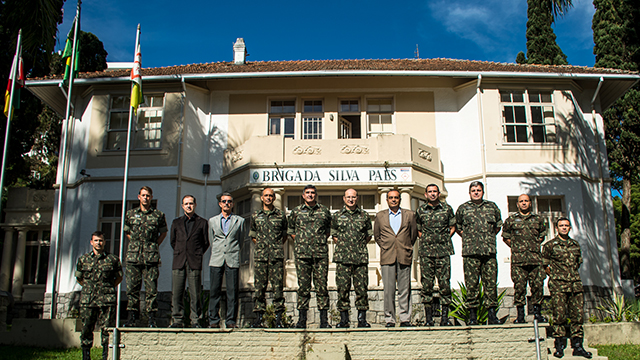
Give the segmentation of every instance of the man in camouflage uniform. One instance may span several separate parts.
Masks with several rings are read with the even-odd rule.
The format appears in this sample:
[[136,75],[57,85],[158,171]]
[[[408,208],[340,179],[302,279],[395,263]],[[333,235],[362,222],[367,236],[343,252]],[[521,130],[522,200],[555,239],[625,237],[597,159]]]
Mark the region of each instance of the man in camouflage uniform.
[[440,321],[440,326],[450,326],[451,324],[448,318],[449,308],[451,301],[451,292],[450,285],[451,269],[450,256],[454,254],[454,250],[451,237],[455,231],[456,218],[451,206],[439,200],[440,194],[439,188],[435,183],[426,186],[425,195],[428,201],[416,210],[416,223],[419,240],[419,257],[421,265],[421,279],[422,287],[421,296],[425,312],[425,325],[434,326],[432,305],[433,297],[434,278],[438,278],[442,314]]
[[518,212],[510,216],[505,220],[502,230],[503,241],[511,248],[511,277],[514,284],[514,303],[517,309],[517,317],[513,323],[526,323],[524,308],[526,304],[526,290],[528,281],[531,289],[531,301],[533,305],[533,313],[537,322],[547,322],[541,314],[541,304],[543,297],[543,284],[546,276],[542,264],[540,246],[544,239],[547,229],[546,223],[542,217],[532,213],[530,196],[523,194],[518,197],[517,205]]
[[104,248],[105,243],[104,234],[100,231],[95,231],[91,237],[92,251],[81,256],[78,260],[75,275],[78,282],[82,287],[80,303],[80,314],[83,325],[80,337],[81,343],[83,360],[90,360],[90,350],[93,344],[93,333],[95,325],[99,322],[101,329],[101,342],[103,349],[103,360],[107,360],[109,339],[108,328],[114,326],[116,307],[116,287],[122,280],[123,276],[121,263],[117,256],[107,253]]
[[304,203],[291,210],[288,221],[288,233],[294,240],[294,250],[296,262],[296,269],[298,280],[298,300],[299,320],[296,325],[297,328],[306,328],[307,318],[307,313],[309,306],[311,285],[312,279],[316,292],[317,305],[320,313],[320,328],[330,328],[328,321],[329,298],[327,289],[328,271],[328,250],[327,239],[330,233],[331,213],[325,206],[318,203],[316,199],[317,195],[315,185],[306,185],[302,195]]
[[138,199],[141,205],[137,208],[127,211],[125,218],[124,231],[129,242],[126,255],[127,299],[128,320],[124,327],[134,327],[139,316],[140,306],[140,294],[143,278],[144,278],[146,297],[146,309],[148,316],[148,327],[156,327],[156,314],[158,310],[157,297],[157,282],[159,274],[159,268],[160,258],[159,247],[166,236],[168,230],[164,213],[150,206],[153,198],[151,187],[143,186],[139,192]]
[[336,244],[333,260],[336,264],[336,281],[338,296],[337,307],[340,312],[341,319],[336,328],[349,328],[350,292],[352,278],[356,295],[355,304],[358,311],[358,327],[371,327],[366,320],[366,313],[369,308],[367,295],[368,287],[368,252],[367,245],[373,234],[371,220],[366,212],[357,205],[358,196],[355,189],[347,189],[343,197],[344,205],[341,210],[333,214],[331,222],[331,235]]
[[544,244],[542,252],[543,262],[546,272],[550,278],[548,285],[551,294],[553,311],[553,336],[555,340],[555,348],[554,357],[563,357],[566,344],[566,326],[570,327],[571,344],[574,356],[582,356],[590,359],[593,355],[582,347],[583,339],[583,286],[579,272],[582,261],[580,245],[568,235],[571,229],[570,221],[565,217],[556,220],[556,228],[558,235],[553,239]]
[[265,296],[268,283],[270,280],[274,296],[273,304],[275,309],[275,328],[283,328],[282,317],[285,308],[284,304],[285,300],[283,294],[284,258],[283,245],[287,237],[287,220],[285,214],[279,209],[274,206],[275,196],[274,190],[266,187],[261,193],[262,207],[251,216],[251,224],[249,236],[255,244],[254,257],[254,284],[255,288],[254,299],[254,311],[256,318],[252,327],[257,328],[262,328],[263,316],[266,309],[266,303]]
[[497,299],[497,279],[496,236],[502,225],[501,214],[499,209],[495,203],[483,199],[484,193],[484,185],[478,181],[472,181],[469,188],[470,200],[459,206],[456,212],[456,231],[462,239],[462,250],[465,284],[467,288],[467,299],[469,311],[469,325],[477,325],[477,309],[479,305],[479,281],[482,280],[488,312],[488,324],[501,324],[496,315]]

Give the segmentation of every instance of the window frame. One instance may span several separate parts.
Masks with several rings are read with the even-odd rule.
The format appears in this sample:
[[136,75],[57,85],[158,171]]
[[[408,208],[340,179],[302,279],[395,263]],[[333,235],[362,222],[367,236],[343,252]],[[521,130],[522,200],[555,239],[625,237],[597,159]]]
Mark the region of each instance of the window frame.
[[[369,97],[365,99],[365,106],[367,133],[367,137],[376,136],[386,134],[396,134],[395,119],[395,100],[393,96],[381,96],[379,97]],[[380,120],[384,115],[390,115],[390,131],[384,131],[383,129],[384,124],[380,121],[377,124],[381,126],[381,131],[373,131],[372,128],[371,116],[380,116]],[[390,110],[386,111],[379,109],[378,111],[374,111],[370,110],[371,102],[384,101],[386,100],[390,101]],[[379,106],[383,105],[382,103],[377,105]]]
[[[538,89],[499,89],[500,108],[501,112],[502,145],[552,145],[557,143],[558,122],[556,118],[556,111],[555,94],[554,90]],[[512,107],[511,123],[507,119],[507,107]],[[522,94],[522,101],[518,101],[514,98],[514,94]],[[532,101],[533,95],[538,95],[539,101]],[[550,100],[544,102],[543,95],[548,95]],[[518,122],[518,118],[524,116],[524,122]],[[537,141],[536,138],[542,136],[542,141]],[[522,136],[526,137],[526,141],[521,141]],[[509,100],[505,100],[505,95],[509,95]],[[518,111],[517,108],[522,108],[522,112]],[[524,129],[524,133],[518,130],[519,129]],[[551,112],[551,116],[548,116],[547,112]],[[514,141],[509,141],[512,136]]]
[[[163,143],[163,132],[166,98],[166,93],[156,93],[152,94],[144,95],[144,101],[140,106],[132,125],[134,128],[132,132],[132,142],[131,150],[141,151],[142,150],[161,150]],[[108,113],[108,117],[106,121],[106,131],[103,151],[107,152],[118,151],[126,151],[126,142],[128,122],[128,117],[130,105],[130,94],[111,94],[108,101],[109,105]],[[138,128],[142,114],[150,111],[161,111],[159,127],[151,129]],[[157,147],[148,147],[140,146],[140,138],[148,131],[155,131],[160,133],[155,141],[159,142]],[[114,114],[126,114],[126,123],[123,128],[111,129],[112,115]],[[121,133],[122,139],[121,147],[117,148],[110,148],[112,143],[110,139],[112,134]],[[127,108],[113,108],[113,102],[115,98],[123,98]],[[162,106],[147,106],[149,99],[159,98],[162,97]]]
[[[51,234],[50,229],[31,229],[27,231],[27,240],[25,245],[24,268],[24,272],[23,277],[24,281],[24,285],[46,285],[48,269],[48,261],[51,248]],[[31,252],[29,248],[35,248],[35,253]],[[32,270],[34,261],[35,263],[35,271]]]
[[[267,136],[278,136],[285,138],[296,139],[296,99],[286,98],[281,99],[268,99],[268,107]],[[285,102],[293,101],[292,111],[284,111]],[[272,120],[279,120],[277,133],[272,132]],[[273,108],[275,102],[281,102],[282,111],[274,111]],[[287,128],[291,123],[293,127],[293,132],[289,133],[285,132]]]
[[[324,138],[324,99],[312,98],[314,99],[302,99],[301,124],[300,138],[303,140],[320,140]],[[307,109],[307,106],[311,106],[311,109]],[[309,105],[306,103],[312,103]]]

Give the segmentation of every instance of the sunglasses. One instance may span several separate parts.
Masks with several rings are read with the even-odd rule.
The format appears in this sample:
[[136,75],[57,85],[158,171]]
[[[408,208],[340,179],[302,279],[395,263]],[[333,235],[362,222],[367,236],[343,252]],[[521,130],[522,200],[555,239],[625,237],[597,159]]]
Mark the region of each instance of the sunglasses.
[[220,203],[224,203],[226,204],[233,203],[233,200],[220,200]]

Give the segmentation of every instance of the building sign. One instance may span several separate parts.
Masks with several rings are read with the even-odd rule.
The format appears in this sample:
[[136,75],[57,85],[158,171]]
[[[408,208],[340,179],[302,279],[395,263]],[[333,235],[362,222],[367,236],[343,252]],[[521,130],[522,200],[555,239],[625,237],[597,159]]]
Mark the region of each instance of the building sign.
[[388,182],[392,183],[399,182],[412,182],[412,172],[410,167],[359,167],[347,168],[343,167],[339,168],[312,167],[314,168],[263,168],[250,170],[251,178],[251,183],[276,183],[280,184],[299,183],[331,183],[335,182],[346,183],[373,182]]

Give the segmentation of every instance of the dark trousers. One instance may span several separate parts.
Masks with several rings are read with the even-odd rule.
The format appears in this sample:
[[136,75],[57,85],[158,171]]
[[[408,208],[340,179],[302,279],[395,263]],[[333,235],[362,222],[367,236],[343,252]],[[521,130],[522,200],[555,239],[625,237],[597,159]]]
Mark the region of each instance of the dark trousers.
[[202,318],[202,309],[200,297],[202,290],[201,270],[195,269],[191,269],[187,262],[182,269],[172,269],[172,312],[173,322],[177,324],[184,324],[184,300],[185,286],[188,282],[190,301],[190,315],[191,325],[198,323]]
[[238,293],[238,280],[239,268],[230,268],[226,263],[220,267],[210,267],[210,303],[209,307],[210,315],[210,324],[218,324],[221,319],[219,314],[220,306],[220,302],[222,294],[222,285],[223,275],[226,279],[226,293],[227,307],[225,324],[236,324],[237,312],[238,305],[237,301]]
[[479,282],[482,280],[485,298],[485,306],[489,308],[498,306],[497,297],[497,263],[496,254],[491,255],[463,256],[463,264],[465,283],[467,290],[467,298],[468,308],[475,309],[479,307]]
[[101,343],[103,347],[108,347],[109,335],[108,328],[113,326],[115,323],[115,316],[116,310],[115,305],[108,305],[110,306],[88,307],[81,306],[80,311],[80,315],[83,325],[80,337],[82,347],[90,347],[93,345],[94,333],[94,329],[96,324],[100,325],[101,335]]
[[146,309],[147,313],[158,311],[157,294],[157,288],[159,273],[158,264],[149,265],[145,264],[135,264],[127,263],[126,268],[127,297],[128,299],[127,310],[140,311],[140,291],[144,280]]

